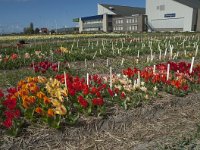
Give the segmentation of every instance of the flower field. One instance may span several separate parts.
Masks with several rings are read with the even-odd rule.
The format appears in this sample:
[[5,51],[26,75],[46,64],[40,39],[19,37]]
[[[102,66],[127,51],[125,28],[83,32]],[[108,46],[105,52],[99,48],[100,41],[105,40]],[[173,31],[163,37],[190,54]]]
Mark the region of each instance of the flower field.
[[[148,107],[153,106],[169,96],[168,100],[172,98],[188,101],[186,97],[199,93],[200,89],[200,53],[199,49],[200,45],[200,35],[196,33],[153,33],[151,34],[125,34],[121,35],[117,34],[87,35],[52,36],[26,37],[0,37],[0,42],[2,45],[0,48],[0,128],[1,132],[4,137],[8,135],[15,139],[21,137],[29,126],[36,125],[41,125],[50,129],[54,128],[58,131],[70,127],[81,126],[81,122],[84,122],[84,126],[91,125],[89,122],[105,120],[112,116],[118,115],[118,120],[120,115],[115,112],[132,112],[129,115],[137,113],[141,109]],[[108,133],[102,134],[114,139],[120,143],[123,140]],[[14,44],[20,39],[24,39],[29,44],[20,45]],[[76,143],[76,148],[68,146],[69,149],[79,149],[81,144],[77,147]],[[169,109],[169,105],[163,104],[163,109]],[[142,113],[137,117],[143,117]],[[124,127],[124,131],[126,127],[126,123],[124,123]],[[198,102],[200,97],[194,102]],[[122,146],[117,148],[126,148]],[[128,143],[130,149],[130,141]]]

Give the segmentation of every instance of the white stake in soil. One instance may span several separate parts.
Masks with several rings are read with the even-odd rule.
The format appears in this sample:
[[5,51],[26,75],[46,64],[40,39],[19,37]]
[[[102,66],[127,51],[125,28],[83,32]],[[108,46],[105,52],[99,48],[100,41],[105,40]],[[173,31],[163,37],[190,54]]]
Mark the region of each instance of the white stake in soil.
[[190,70],[189,72],[192,73],[193,69],[194,61],[195,57],[192,57],[192,60]]

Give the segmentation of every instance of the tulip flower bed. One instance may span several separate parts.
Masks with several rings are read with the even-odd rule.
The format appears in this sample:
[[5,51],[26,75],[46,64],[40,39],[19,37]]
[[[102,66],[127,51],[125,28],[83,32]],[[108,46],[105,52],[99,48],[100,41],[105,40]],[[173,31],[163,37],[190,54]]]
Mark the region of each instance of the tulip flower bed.
[[[106,115],[106,111],[110,106],[118,105],[125,109],[139,105],[146,101],[156,98],[160,91],[165,91],[178,96],[184,96],[192,91],[198,90],[200,86],[200,65],[197,65],[191,69],[191,64],[184,62],[167,62],[144,68],[141,70],[137,68],[129,68],[122,71],[122,74],[107,76],[94,75],[88,76],[87,81],[85,78],[81,78],[77,76],[72,76],[69,74],[65,74],[57,75],[53,78],[47,78],[43,76],[33,77],[28,77],[18,82],[17,86],[13,88],[9,88],[6,95],[0,90],[0,96],[1,100],[0,107],[1,108],[0,115],[2,119],[0,121],[2,126],[6,128],[10,134],[16,136],[25,122],[27,121],[32,122],[40,122],[47,123],[50,127],[59,128],[61,124],[65,123],[69,124],[73,124],[81,117]],[[169,65],[170,67],[169,74],[167,71]],[[47,67],[52,66],[47,63]]]
[[[175,59],[181,59],[179,58],[189,59],[193,56],[199,56],[198,49],[199,39],[198,35],[189,35],[187,36],[183,35],[169,34],[169,36],[163,36],[155,34],[155,36],[148,36],[144,34],[141,36],[140,34],[136,35],[121,35],[115,34],[117,35],[99,35],[99,39],[97,35],[86,35],[74,36],[74,40],[70,38],[70,40],[65,42],[64,39],[65,36],[61,36],[61,40],[57,40],[59,36],[44,36],[43,40],[41,36],[36,37],[36,36],[25,38],[29,44],[21,48],[13,47],[15,48],[0,48],[0,69],[14,69],[22,67],[27,67],[34,60],[35,63],[43,61],[44,59],[54,61],[66,62],[64,61],[72,62],[79,61],[92,60],[96,58],[101,58],[103,59],[119,57],[134,56],[139,58],[142,56],[146,57],[145,60],[165,60],[166,58]],[[11,40],[15,39],[11,36]]]
[[[190,133],[193,135],[196,130],[196,124],[199,124],[200,105],[199,101],[200,95],[199,96],[200,85],[199,34],[195,33],[168,33],[111,35],[92,35],[56,36],[42,36],[11,38],[0,38],[0,43],[7,43],[0,46],[0,149],[28,149],[26,148],[45,149],[48,144],[49,149],[58,149],[62,147],[66,149],[130,149],[139,147],[141,143],[150,146],[149,142],[154,141],[154,147],[148,149],[154,149],[158,148],[157,143],[179,143],[173,139],[183,140],[179,137],[189,137],[186,133]],[[19,48],[12,44],[17,43],[19,39],[23,39],[28,43]],[[8,138],[7,134],[14,136]],[[172,137],[174,142],[169,141]],[[187,144],[188,141],[181,142]],[[9,44],[11,40],[13,43]]]

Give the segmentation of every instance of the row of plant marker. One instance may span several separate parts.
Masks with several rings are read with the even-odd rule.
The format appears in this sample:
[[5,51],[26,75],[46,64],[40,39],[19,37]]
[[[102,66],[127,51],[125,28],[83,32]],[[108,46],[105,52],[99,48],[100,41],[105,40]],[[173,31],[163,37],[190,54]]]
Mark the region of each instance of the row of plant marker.
[[[16,52],[12,53],[6,50],[0,53],[0,61],[4,65],[0,65],[0,69],[8,69],[12,68],[13,69],[20,65],[23,66],[27,65],[26,61],[30,62],[30,58],[34,58],[37,62],[42,59],[48,59],[48,60],[52,59],[52,61],[58,59],[64,60],[68,59],[68,61],[81,60],[93,59],[99,55],[110,57],[109,52],[114,53],[112,57],[123,54],[128,54],[128,55],[133,53],[138,52],[138,54],[133,54],[139,58],[141,54],[148,53],[150,52],[150,56],[147,56],[147,62],[152,61],[155,57],[156,52],[159,56],[159,60],[162,60],[162,58],[166,58],[169,50],[169,58],[172,59],[178,58],[182,51],[186,57],[188,53],[187,49],[190,51],[194,51],[192,55],[196,57],[198,54],[198,49],[199,37],[195,36],[187,37],[178,37],[169,37],[171,38],[166,37],[160,41],[157,41],[156,38],[131,38],[133,39],[123,38],[115,40],[111,39],[112,40],[99,40],[92,42],[89,38],[88,43],[83,43],[85,47],[81,46],[80,41],[78,40],[74,40],[71,46],[71,48],[66,48],[62,46],[52,51],[50,47],[46,51],[42,49],[42,45],[40,50],[29,50],[34,52],[28,54],[27,51],[24,47],[24,51],[21,49],[17,49],[17,54]],[[192,40],[197,39],[197,40],[190,42],[190,40],[186,46],[187,39]],[[140,44],[137,44],[137,41],[141,41]],[[138,50],[140,48],[141,46],[142,51]],[[16,61],[21,62],[16,64]],[[93,50],[93,49],[98,49],[97,51]],[[122,61],[122,65],[123,63],[125,61]],[[94,44],[96,47],[94,48]],[[181,48],[180,50],[180,46],[182,46]],[[104,49],[104,53],[102,53]],[[73,48],[76,47],[77,49]],[[71,57],[66,57],[69,56]]]
[[114,75],[112,72],[112,68],[110,66],[110,76],[91,75],[87,74],[86,79],[64,73],[64,74],[57,75],[53,78],[47,78],[43,76],[33,77],[28,77],[18,82],[17,87],[9,88],[6,92],[0,91],[0,123],[7,131],[9,133],[16,136],[19,132],[25,121],[31,122],[40,122],[47,123],[50,127],[59,128],[62,123],[73,124],[82,116],[89,116],[87,115],[96,116],[105,115],[110,106],[119,105],[125,109],[142,104],[142,102],[151,100],[155,98],[160,90],[179,96],[183,96],[192,91],[199,90],[200,80],[200,65],[194,66],[194,57],[192,63],[180,62],[171,62],[163,63],[148,67],[146,67],[141,70],[137,68],[130,68],[123,70],[121,74]]

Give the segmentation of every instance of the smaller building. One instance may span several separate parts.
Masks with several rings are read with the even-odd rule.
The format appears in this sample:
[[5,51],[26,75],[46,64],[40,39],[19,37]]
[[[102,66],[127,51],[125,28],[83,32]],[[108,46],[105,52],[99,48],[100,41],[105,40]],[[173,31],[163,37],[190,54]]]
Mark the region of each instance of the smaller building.
[[41,28],[40,31],[40,33],[47,34],[49,32],[47,28]]
[[147,31],[147,27],[146,24],[147,20],[147,16],[145,14],[145,8],[132,7],[126,6],[113,5],[105,4],[98,4],[98,15],[85,17],[78,18],[74,19],[74,22],[78,22],[79,24],[79,32],[128,32],[140,32]]

